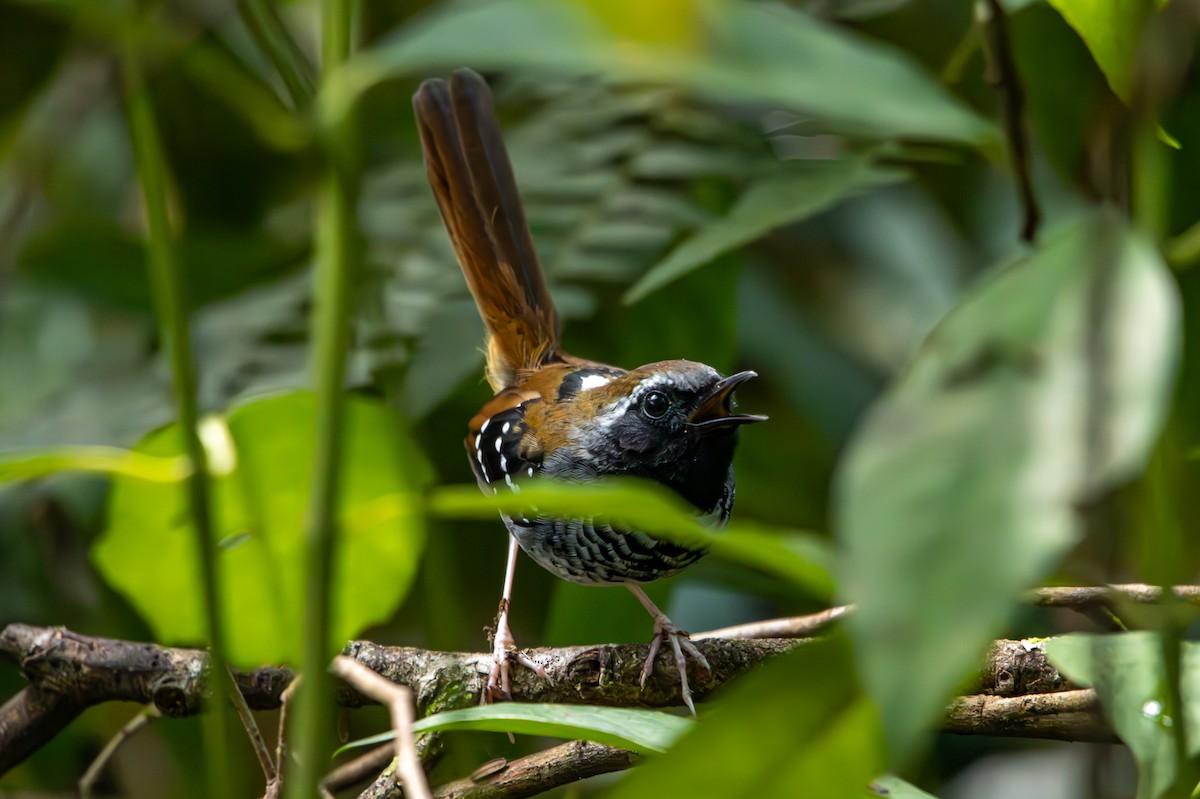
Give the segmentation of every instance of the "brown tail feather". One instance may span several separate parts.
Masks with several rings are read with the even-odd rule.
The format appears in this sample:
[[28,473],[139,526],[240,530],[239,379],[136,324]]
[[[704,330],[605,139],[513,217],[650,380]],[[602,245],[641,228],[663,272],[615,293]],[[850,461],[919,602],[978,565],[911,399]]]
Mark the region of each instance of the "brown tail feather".
[[441,80],[425,80],[413,99],[429,180],[460,264],[489,334],[488,378],[496,390],[516,384],[518,371],[533,369],[557,357],[558,332],[556,316],[532,242],[510,164],[493,111],[490,91],[481,77],[468,70],[458,70],[449,84]]

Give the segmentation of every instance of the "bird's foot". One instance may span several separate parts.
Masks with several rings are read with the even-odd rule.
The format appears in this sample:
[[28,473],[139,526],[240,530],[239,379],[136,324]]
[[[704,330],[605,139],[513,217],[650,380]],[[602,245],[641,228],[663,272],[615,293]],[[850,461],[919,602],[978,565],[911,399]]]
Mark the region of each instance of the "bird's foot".
[[533,671],[541,678],[547,677],[544,668],[516,648],[515,642],[508,624],[506,603],[502,602],[492,639],[493,663],[490,670],[481,699],[481,704],[487,704],[494,701],[511,701],[511,664],[515,662]]
[[665,639],[669,641],[674,655],[674,659],[680,678],[682,699],[693,716],[697,715],[692,698],[688,680],[685,654],[691,656],[706,674],[711,674],[711,668],[706,658],[692,642],[687,634],[660,612],[655,615],[654,636],[650,644],[649,653],[643,667],[639,684],[644,688],[645,683],[652,671],[655,659]]

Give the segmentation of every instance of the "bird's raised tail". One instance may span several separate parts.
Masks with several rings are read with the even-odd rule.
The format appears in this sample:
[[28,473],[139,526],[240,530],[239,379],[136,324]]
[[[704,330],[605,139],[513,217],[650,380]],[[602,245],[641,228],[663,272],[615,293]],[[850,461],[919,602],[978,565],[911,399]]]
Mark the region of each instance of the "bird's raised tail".
[[558,320],[530,234],[510,162],[495,118],[491,93],[485,81],[476,72],[464,68],[454,72],[449,82],[435,78],[424,82],[412,98],[428,176],[461,268],[488,332],[488,379],[496,391],[517,384],[519,370],[531,370],[558,358]]

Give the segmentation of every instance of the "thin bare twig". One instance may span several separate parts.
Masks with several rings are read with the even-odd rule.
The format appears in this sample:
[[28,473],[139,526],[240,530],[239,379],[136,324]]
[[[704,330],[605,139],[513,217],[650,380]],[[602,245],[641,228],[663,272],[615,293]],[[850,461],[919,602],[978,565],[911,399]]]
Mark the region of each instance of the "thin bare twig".
[[[1162,587],[1144,584],[1113,584],[1113,585],[1076,587],[1064,586],[1044,587],[1032,590],[1024,596],[1024,600],[1039,607],[1067,608],[1081,612],[1096,610],[1112,610],[1121,600],[1142,604],[1153,604],[1162,601]],[[833,622],[855,611],[855,605],[842,605],[808,615],[759,621],[692,634],[691,639],[695,641],[711,639],[800,638],[811,636]],[[1174,596],[1200,606],[1200,585],[1179,585],[1172,588]]]
[[1089,688],[1061,692],[1010,697],[983,695],[959,697],[948,708],[942,729],[947,732],[966,735],[981,735],[1115,743],[1118,739],[1103,717],[1095,691]]
[[813,614],[754,622],[693,634],[689,637],[694,641],[717,638],[734,639],[795,638],[809,637],[843,616],[855,610],[853,604],[833,607]]
[[92,762],[78,782],[77,786],[81,799],[91,799],[93,786],[107,764],[119,748],[123,744],[151,721],[161,715],[153,705],[147,705],[128,722],[111,738]]
[[984,34],[988,80],[1001,96],[1004,129],[1023,213],[1021,236],[1027,242],[1034,243],[1041,218],[1041,214],[1033,187],[1029,143],[1024,115],[1025,93],[1012,53],[1006,15],[1000,0],[980,0],[976,7],[980,25]]
[[387,743],[371,749],[366,753],[331,770],[321,782],[321,788],[325,791],[332,793],[366,781],[376,775],[395,759],[395,748],[393,744]]
[[91,703],[52,689],[44,689],[36,685],[28,685],[0,706],[0,777],[9,769],[23,761],[51,740],[85,710]]
[[[1153,604],[1162,601],[1162,587],[1143,584],[1114,584],[1105,586],[1072,587],[1068,586],[1039,588],[1026,594],[1030,602],[1038,606],[1064,608],[1079,610],[1101,607],[1111,607],[1122,600],[1142,604]],[[1200,585],[1179,585],[1172,588],[1172,593],[1178,598],[1200,605]]]
[[236,678],[231,669],[225,668],[225,691],[233,703],[239,718],[247,734],[264,774],[265,779],[268,784],[278,780],[278,771],[259,728],[248,705],[237,684]]
[[413,694],[409,687],[392,682],[353,659],[340,655],[331,664],[331,671],[362,694],[386,706],[390,712],[395,739],[396,769],[407,799],[428,799],[432,797],[416,747],[413,729]]
[[592,776],[627,769],[639,761],[639,756],[630,751],[591,742],[573,741],[532,755],[482,770],[471,776],[438,787],[433,795],[438,799],[517,799],[535,795]]
[[288,755],[287,746],[287,729],[288,711],[295,692],[302,681],[302,677],[296,676],[287,686],[280,695],[278,730],[275,757],[276,770],[277,774],[282,774],[285,770],[285,761]]

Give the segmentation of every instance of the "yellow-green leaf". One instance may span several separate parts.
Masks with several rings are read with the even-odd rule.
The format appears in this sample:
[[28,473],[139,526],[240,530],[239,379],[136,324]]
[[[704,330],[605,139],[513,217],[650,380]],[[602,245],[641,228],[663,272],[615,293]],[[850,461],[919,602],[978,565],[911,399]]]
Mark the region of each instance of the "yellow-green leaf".
[[[254,400],[232,410],[224,418],[206,420],[205,442],[210,454],[215,524],[220,540],[220,594],[230,660],[238,666],[299,662],[303,601],[303,524],[313,460],[314,401],[308,393],[292,393]],[[345,457],[332,597],[331,654],[368,625],[387,620],[408,591],[425,536],[419,491],[428,479],[428,466],[395,415],[378,403],[354,397],[347,402]],[[108,582],[134,605],[164,644],[188,644],[204,641],[199,565],[183,486],[153,483],[118,475],[112,488],[107,527],[93,546],[92,558]],[[173,425],[150,434],[137,448],[142,457],[169,458],[180,452],[179,430]]]

